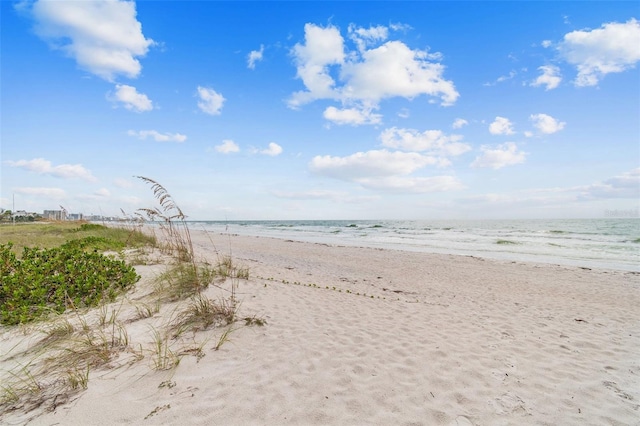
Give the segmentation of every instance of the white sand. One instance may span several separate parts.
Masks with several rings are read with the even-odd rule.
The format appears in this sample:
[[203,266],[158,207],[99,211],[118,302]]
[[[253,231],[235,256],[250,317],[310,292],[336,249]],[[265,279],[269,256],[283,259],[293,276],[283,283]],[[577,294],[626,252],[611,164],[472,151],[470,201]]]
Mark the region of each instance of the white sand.
[[[478,258],[359,248],[337,247],[264,238],[215,235],[214,244],[227,253],[231,247],[234,261],[250,267],[251,280],[239,282],[240,315],[264,318],[268,325],[243,327],[241,322],[218,352],[213,349],[222,329],[206,330],[191,337],[193,347],[204,344],[204,358],[185,355],[175,369],[160,372],[152,368],[151,356],[130,364],[124,352],[112,368],[91,372],[88,388],[53,410],[50,402],[29,414],[18,411],[0,414],[0,423],[44,425],[181,425],[188,424],[217,425],[526,425],[640,425],[640,275],[634,273],[484,260]],[[168,306],[153,317],[128,324],[131,346],[150,344],[150,323],[157,327],[172,314]],[[0,335],[0,370],[10,364],[10,353],[29,340],[14,328]],[[196,231],[193,239],[200,252],[215,261],[209,237]],[[209,297],[219,297],[220,289],[207,289]],[[146,275],[157,267],[141,267]]]

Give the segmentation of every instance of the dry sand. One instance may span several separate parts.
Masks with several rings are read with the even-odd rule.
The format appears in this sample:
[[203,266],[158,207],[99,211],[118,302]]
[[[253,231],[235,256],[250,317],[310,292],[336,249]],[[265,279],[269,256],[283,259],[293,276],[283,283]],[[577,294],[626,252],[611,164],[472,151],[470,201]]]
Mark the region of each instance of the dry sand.
[[[185,355],[175,369],[155,371],[149,359],[128,362],[125,354],[112,366],[91,373],[88,389],[72,396],[66,403],[54,407],[50,402],[28,414],[16,410],[0,416],[2,424],[67,425],[456,425],[640,425],[640,274],[540,264],[485,260],[481,258],[323,245],[244,236],[213,236],[216,247],[250,268],[251,279],[239,283],[240,315],[266,319],[266,326],[238,326],[218,352],[213,349],[222,329],[211,329],[189,337],[203,348],[204,357]],[[149,328],[168,321],[170,307],[163,308],[154,317],[127,324],[131,346],[150,344]],[[9,365],[10,354],[34,339],[12,327],[0,335],[0,369]],[[193,236],[198,251],[213,261],[217,258],[208,235],[196,231]],[[157,272],[159,266],[144,266],[139,269],[146,277]],[[213,287],[206,291],[211,298],[220,296],[220,289]]]

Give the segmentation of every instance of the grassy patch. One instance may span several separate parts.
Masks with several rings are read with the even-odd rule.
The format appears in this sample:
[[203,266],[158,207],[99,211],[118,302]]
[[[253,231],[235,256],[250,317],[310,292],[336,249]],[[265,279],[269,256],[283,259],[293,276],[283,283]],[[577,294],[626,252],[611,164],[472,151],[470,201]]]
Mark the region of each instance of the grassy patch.
[[[133,227],[109,227],[97,224],[70,222],[57,222],[55,223],[40,223],[11,225],[7,224],[0,225],[0,244],[13,243],[13,252],[20,256],[23,251],[24,247],[32,247],[49,248],[58,247],[64,244],[72,245],[77,244],[89,249],[108,250],[113,250],[117,251],[124,247],[156,246],[156,238],[148,235]],[[82,241],[74,244],[73,240]]]

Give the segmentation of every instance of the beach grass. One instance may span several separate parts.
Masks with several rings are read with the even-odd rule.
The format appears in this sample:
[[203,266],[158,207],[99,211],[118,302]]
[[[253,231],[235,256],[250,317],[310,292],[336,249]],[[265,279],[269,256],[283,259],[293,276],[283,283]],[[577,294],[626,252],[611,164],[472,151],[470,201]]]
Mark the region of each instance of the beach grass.
[[[24,327],[25,344],[20,342],[0,356],[0,413],[19,410],[28,413],[39,408],[52,409],[68,400],[73,393],[87,389],[94,370],[116,367],[150,357],[154,370],[175,369],[184,355],[204,356],[204,345],[210,338],[195,346],[179,337],[186,332],[198,333],[209,328],[224,327],[214,349],[228,341],[234,323],[241,321],[238,312],[240,304],[236,295],[239,280],[249,278],[249,269],[236,264],[230,256],[218,256],[214,265],[196,257],[185,216],[166,189],[151,179],[139,177],[151,186],[160,207],[139,209],[137,218],[124,226],[109,227],[97,224],[67,222],[3,225],[0,241],[0,270],[4,279],[0,294],[3,325],[14,325],[16,331]],[[155,290],[131,301],[124,293],[133,290],[139,277],[127,259],[138,264],[146,264],[140,255],[141,249],[146,255],[161,252],[167,270],[155,278]],[[126,324],[147,319],[151,337],[141,342],[133,342]],[[143,215],[147,220],[160,221],[161,238],[143,231]],[[168,304],[173,310],[168,320],[159,325],[152,318]],[[225,296],[214,299],[207,297],[203,292],[213,284]],[[265,324],[260,318],[252,317],[244,326]],[[108,282],[101,279],[113,271],[119,272]],[[226,280],[231,280],[230,291],[221,286]],[[111,281],[122,288],[117,291],[109,287]],[[73,293],[78,288],[84,289],[82,294]],[[52,295],[60,296],[53,305]],[[109,256],[104,252],[117,252]]]

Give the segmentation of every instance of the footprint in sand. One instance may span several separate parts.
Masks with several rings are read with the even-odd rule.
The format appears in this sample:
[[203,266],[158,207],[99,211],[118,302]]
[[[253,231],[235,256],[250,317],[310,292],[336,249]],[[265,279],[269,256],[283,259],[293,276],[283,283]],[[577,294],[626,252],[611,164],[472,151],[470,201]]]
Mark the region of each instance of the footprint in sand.
[[525,403],[521,398],[513,393],[508,392],[492,401],[492,404],[497,414],[513,414],[530,415],[530,411],[526,408]]
[[449,422],[449,426],[473,426],[473,424],[467,417],[463,416],[459,416],[450,423]]

